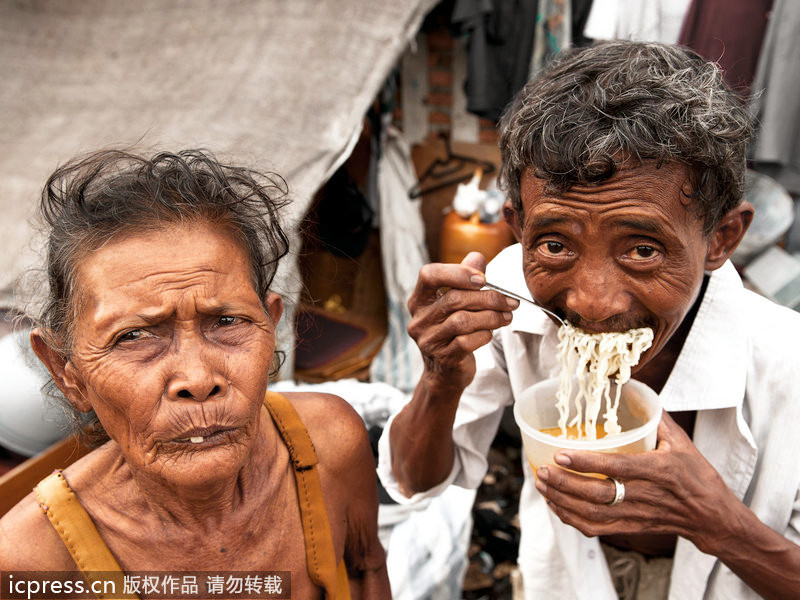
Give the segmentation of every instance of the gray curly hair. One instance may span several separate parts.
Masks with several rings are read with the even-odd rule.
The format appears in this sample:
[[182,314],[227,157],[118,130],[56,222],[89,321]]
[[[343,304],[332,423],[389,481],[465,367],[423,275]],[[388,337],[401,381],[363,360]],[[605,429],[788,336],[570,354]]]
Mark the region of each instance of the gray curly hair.
[[703,219],[705,234],[709,234],[723,216],[743,199],[746,145],[752,134],[751,120],[742,100],[724,84],[719,67],[686,48],[658,43],[614,41],[584,49],[565,51],[523,88],[501,120],[501,182],[517,214],[522,214],[520,183],[523,172],[530,167],[546,183],[545,192],[557,196],[577,184],[595,184],[612,177],[622,163],[652,161],[658,166],[670,162],[687,165],[696,208]]

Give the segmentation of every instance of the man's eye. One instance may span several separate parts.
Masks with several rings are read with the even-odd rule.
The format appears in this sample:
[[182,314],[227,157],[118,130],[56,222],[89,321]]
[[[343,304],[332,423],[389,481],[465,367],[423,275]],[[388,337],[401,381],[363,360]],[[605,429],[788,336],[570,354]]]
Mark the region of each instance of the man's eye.
[[631,257],[635,259],[646,259],[653,258],[657,254],[658,250],[651,246],[645,245],[640,245],[634,247],[631,251]]
[[551,241],[543,243],[541,247],[547,254],[556,255],[563,253],[565,249],[564,245],[559,242]]

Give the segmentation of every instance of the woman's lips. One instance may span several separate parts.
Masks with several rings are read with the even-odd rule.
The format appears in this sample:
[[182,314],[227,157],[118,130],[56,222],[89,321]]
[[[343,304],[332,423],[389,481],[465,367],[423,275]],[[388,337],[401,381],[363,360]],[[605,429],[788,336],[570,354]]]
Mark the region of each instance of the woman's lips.
[[202,444],[206,445],[219,443],[226,440],[236,431],[235,428],[201,428],[191,430],[183,433],[169,442],[170,443],[198,445]]

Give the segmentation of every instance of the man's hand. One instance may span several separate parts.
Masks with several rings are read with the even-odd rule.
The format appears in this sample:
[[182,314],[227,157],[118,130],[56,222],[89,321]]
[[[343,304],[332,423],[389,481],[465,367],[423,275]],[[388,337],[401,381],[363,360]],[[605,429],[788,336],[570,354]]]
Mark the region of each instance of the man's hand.
[[[621,534],[677,534],[689,540],[702,552],[716,556],[763,598],[791,598],[800,588],[800,548],[766,525],[733,494],[713,467],[700,453],[682,428],[665,412],[658,429],[658,443],[655,451],[638,454],[609,454],[571,450],[558,452],[554,460],[563,467],[543,466],[538,469],[536,486],[546,499],[550,507],[561,520],[589,536]],[[616,495],[613,481],[585,476],[571,471],[603,474],[624,483],[625,493],[623,501],[614,506],[610,505]]]
[[[640,454],[613,454],[577,451],[558,451],[555,462],[571,471],[551,466],[539,467],[537,487],[559,518],[587,535],[635,534],[648,533],[678,534],[692,541],[702,551],[711,553],[720,542],[721,525],[727,522],[735,512],[730,507],[740,503],[713,467],[700,453],[680,426],[665,412],[658,429],[658,445],[654,451]],[[624,500],[615,506],[610,505],[615,495],[615,485],[608,479],[590,478],[570,471],[602,474],[622,482],[625,487]]]
[[489,342],[493,330],[510,323],[512,310],[518,306],[518,301],[507,299],[497,292],[479,290],[485,283],[484,273],[486,262],[481,254],[473,251],[459,264],[429,264],[421,269],[416,287],[408,303],[412,318],[408,330],[420,349],[424,360],[424,371],[411,400],[391,423],[390,434],[392,469],[404,493],[409,496],[416,492],[427,490],[443,481],[452,470],[454,459],[452,429],[461,393],[474,377],[476,368],[473,351]]
[[493,330],[508,324],[512,316],[510,311],[518,306],[518,301],[506,298],[497,292],[479,290],[485,283],[486,260],[480,253],[472,252],[459,264],[428,264],[421,269],[416,287],[408,303],[411,319],[408,331],[421,350],[426,370],[424,377],[435,387],[454,388],[461,391],[470,383],[475,373],[475,362],[472,352],[490,341]]

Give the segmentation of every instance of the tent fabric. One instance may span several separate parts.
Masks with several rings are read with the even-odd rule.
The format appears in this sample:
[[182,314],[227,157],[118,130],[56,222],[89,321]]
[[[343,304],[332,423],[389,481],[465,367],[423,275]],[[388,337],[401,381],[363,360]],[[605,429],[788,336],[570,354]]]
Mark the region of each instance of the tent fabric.
[[[0,304],[9,305],[15,279],[38,259],[37,243],[31,243],[31,220],[43,182],[56,166],[81,153],[108,146],[174,150],[189,147],[205,147],[224,159],[279,173],[286,179],[294,202],[286,224],[295,249],[298,243],[297,224],[309,206],[313,194],[346,158],[357,138],[368,107],[435,0],[195,0],[40,0],[28,2],[0,0],[0,112],[3,116],[0,147]],[[300,284],[294,259],[285,260],[275,284],[289,298],[296,297]]]

